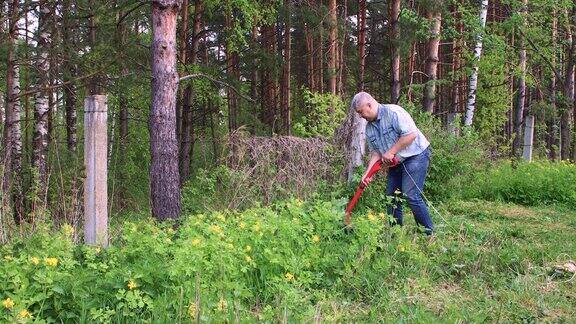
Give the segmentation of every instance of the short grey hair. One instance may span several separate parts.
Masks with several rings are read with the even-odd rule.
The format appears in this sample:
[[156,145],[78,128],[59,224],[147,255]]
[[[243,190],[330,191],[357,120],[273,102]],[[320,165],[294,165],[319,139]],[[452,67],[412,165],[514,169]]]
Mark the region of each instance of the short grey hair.
[[351,109],[355,110],[363,104],[371,101],[375,99],[368,93],[366,92],[358,92],[353,98],[351,102],[350,107]]

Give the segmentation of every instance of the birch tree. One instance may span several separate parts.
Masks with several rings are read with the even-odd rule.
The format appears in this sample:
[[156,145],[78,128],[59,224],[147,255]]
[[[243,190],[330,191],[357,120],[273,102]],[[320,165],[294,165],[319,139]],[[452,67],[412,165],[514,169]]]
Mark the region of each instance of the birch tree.
[[478,80],[478,62],[481,56],[483,43],[483,36],[482,36],[486,23],[488,4],[488,0],[482,0],[481,4],[480,13],[480,23],[481,29],[476,36],[476,43],[474,51],[474,61],[473,70],[469,80],[469,89],[467,102],[466,109],[466,113],[464,125],[467,126],[471,126],[472,125],[476,102],[476,95]]

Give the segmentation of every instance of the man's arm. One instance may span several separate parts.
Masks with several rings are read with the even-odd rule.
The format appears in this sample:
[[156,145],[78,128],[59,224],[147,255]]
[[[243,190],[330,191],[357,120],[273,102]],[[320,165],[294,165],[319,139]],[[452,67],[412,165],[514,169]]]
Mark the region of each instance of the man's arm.
[[370,160],[368,164],[368,166],[362,178],[361,182],[366,186],[372,179],[373,178],[367,178],[367,175],[369,171],[376,162],[380,159],[381,159],[381,155],[376,151],[371,151],[371,155]]
[[417,132],[413,132],[401,137],[400,137],[396,143],[386,152],[382,155],[382,159],[384,163],[390,164],[397,153],[402,150],[408,146],[415,140],[417,136]]

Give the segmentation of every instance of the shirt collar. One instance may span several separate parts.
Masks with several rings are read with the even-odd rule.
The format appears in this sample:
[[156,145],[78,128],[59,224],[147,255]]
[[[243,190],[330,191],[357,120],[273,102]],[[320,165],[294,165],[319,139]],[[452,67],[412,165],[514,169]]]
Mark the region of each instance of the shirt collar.
[[377,108],[377,114],[376,119],[371,122],[375,122],[374,123],[379,121],[384,115],[384,110],[382,105],[380,103]]

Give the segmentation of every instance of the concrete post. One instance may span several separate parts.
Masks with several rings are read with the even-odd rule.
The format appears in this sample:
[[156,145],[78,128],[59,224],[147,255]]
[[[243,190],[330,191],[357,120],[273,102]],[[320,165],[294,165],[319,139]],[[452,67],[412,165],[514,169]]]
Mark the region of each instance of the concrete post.
[[85,108],[84,123],[85,148],[84,156],[86,177],[84,185],[84,236],[86,244],[104,247],[108,247],[108,225],[107,178],[107,96],[103,95],[94,95],[86,98],[84,104]]

